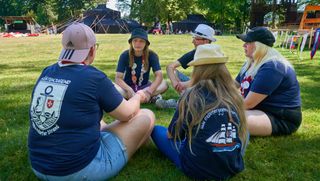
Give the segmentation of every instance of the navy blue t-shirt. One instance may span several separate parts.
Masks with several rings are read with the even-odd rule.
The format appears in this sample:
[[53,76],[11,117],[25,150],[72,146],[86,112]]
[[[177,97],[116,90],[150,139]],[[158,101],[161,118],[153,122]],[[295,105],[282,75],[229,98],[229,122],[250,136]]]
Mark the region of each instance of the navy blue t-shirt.
[[185,69],[189,67],[187,64],[194,59],[194,56],[196,49],[193,50],[185,54],[181,57],[178,59],[178,60],[183,68]]
[[281,63],[277,61],[271,61],[262,65],[259,69],[257,73],[253,78],[250,76],[246,76],[246,72],[241,75],[239,73],[235,80],[241,85],[241,91],[243,96],[246,97],[249,91],[262,94],[268,95],[262,102],[257,105],[257,107],[262,106],[281,108],[295,108],[301,106],[300,89],[299,84],[296,77],[295,71],[290,67],[286,67]]
[[[182,139],[186,139],[180,148],[180,155],[179,155],[183,172],[188,176],[195,179],[214,179],[219,180],[228,178],[238,173],[244,169],[244,161],[241,153],[242,143],[238,135],[238,126],[240,121],[238,115],[235,111],[231,111],[231,113],[234,123],[229,121],[228,110],[223,106],[221,106],[208,112],[201,122],[199,131],[196,135],[197,125],[192,130],[193,135],[191,144],[192,152],[190,151],[189,147],[186,122],[191,122],[190,116],[187,121],[186,119],[179,132]],[[173,136],[175,133],[175,126],[179,115],[178,107],[168,128],[168,130]],[[206,101],[209,103],[217,99],[214,95],[204,90],[202,95],[206,95]]]
[[[132,78],[131,69],[129,66],[129,50],[126,50],[120,55],[116,71],[118,72],[125,73],[124,80],[129,86],[133,86]],[[159,59],[157,55],[157,54],[152,51],[150,51],[149,56],[149,67],[148,67],[146,72],[143,75],[143,81],[141,82],[141,86],[145,85],[148,83],[150,74],[150,68],[152,67],[153,72],[155,72],[162,69],[161,68],[159,63]],[[137,80],[138,83],[140,77],[142,65],[142,56],[138,57],[134,56],[134,60],[137,65],[137,66],[135,69]]]
[[91,66],[81,65],[73,65],[61,67],[56,63],[44,69],[34,88],[30,108],[30,126],[28,142],[29,152],[32,167],[36,170],[44,174],[62,176],[74,173],[80,170],[89,164],[95,156],[100,146],[100,121],[103,115],[103,111],[110,112],[119,106],[123,99],[107,76],[102,72]]

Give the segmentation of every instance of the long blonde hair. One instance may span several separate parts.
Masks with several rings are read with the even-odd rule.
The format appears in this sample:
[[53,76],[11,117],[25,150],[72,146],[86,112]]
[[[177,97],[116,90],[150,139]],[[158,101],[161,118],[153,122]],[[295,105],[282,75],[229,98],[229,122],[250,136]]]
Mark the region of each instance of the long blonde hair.
[[247,60],[245,64],[242,68],[240,72],[241,75],[246,72],[247,76],[251,76],[253,79],[256,74],[261,66],[266,63],[271,61],[275,63],[275,64],[280,63],[282,63],[285,67],[287,71],[287,67],[293,68],[293,67],[289,61],[285,58],[275,49],[259,42],[254,42],[255,46],[255,49],[253,53],[253,57],[252,59],[247,57]]
[[[144,65],[146,72],[149,66],[149,55],[150,51],[153,52],[151,51],[153,50],[149,50],[149,46],[146,42],[146,44],[143,50],[143,55],[141,56],[144,56]],[[130,42],[129,55],[129,66],[132,68],[134,61],[134,54],[135,56],[134,49],[132,43],[133,42]]]
[[[238,127],[239,133],[239,137],[243,144],[242,143],[243,147],[246,143],[247,137],[247,132],[246,119],[244,109],[244,105],[243,100],[238,91],[234,83],[234,81],[227,68],[224,64],[210,64],[212,65],[195,66],[193,70],[191,81],[191,86],[182,96],[180,100],[179,107],[179,116],[176,124],[174,137],[175,143],[177,140],[182,141],[178,133],[184,123],[186,124],[188,128],[187,132],[188,136],[189,148],[192,152],[191,146],[192,134],[193,136],[192,129],[193,127],[197,127],[197,132],[194,134],[197,134],[199,130],[202,121],[204,117],[208,112],[221,106],[225,106],[228,110],[229,118],[230,122],[234,123]],[[216,100],[211,103],[207,103],[206,97],[201,94],[201,89],[202,91],[204,87],[206,89],[211,93],[216,96]],[[238,113],[240,121],[240,125],[233,121],[231,114],[232,108]],[[187,121],[190,115],[191,121]]]

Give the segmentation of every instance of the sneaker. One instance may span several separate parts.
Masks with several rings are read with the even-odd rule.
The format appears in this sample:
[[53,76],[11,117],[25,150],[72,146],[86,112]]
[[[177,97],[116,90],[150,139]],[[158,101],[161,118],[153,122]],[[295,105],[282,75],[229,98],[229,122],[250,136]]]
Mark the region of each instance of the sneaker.
[[155,102],[156,107],[161,108],[176,108],[177,104],[177,101],[174,99],[162,100],[164,99],[160,99]]
[[162,99],[162,98],[161,94],[158,94],[158,95],[151,97],[150,101],[148,102],[152,103],[156,103],[156,101]]

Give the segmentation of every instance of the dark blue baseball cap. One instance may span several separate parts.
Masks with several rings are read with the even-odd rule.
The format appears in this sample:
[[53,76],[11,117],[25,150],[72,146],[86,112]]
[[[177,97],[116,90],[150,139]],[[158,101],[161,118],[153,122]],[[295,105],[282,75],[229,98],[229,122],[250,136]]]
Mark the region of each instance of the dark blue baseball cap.
[[239,34],[235,36],[239,39],[240,39],[245,42],[253,42],[257,41],[262,43],[268,46],[272,47],[275,41],[275,37],[273,35],[271,31],[270,31],[265,27],[256,27],[251,29],[245,34]]
[[148,40],[148,35],[146,31],[144,29],[140,28],[137,28],[132,31],[130,39],[128,41],[130,44],[134,38],[140,38],[146,41],[149,46],[150,44],[150,42]]

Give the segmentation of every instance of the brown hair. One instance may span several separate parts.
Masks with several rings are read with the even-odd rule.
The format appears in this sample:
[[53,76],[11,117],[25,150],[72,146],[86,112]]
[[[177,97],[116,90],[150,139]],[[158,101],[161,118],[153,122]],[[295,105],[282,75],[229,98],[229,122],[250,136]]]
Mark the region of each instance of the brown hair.
[[[145,61],[144,63],[144,67],[146,70],[149,66],[149,55],[150,51],[153,52],[151,51],[153,50],[149,50],[149,46],[146,42],[146,44],[143,51],[144,61]],[[132,40],[130,43],[129,54],[129,66],[132,68],[134,61],[134,54],[135,56],[134,49],[132,44]]]
[[[237,126],[239,131],[238,130],[239,137],[242,142],[242,146],[246,145],[247,135],[247,128],[244,107],[243,99],[235,85],[234,81],[229,72],[225,64],[210,64],[212,65],[196,66],[194,67],[191,80],[191,88],[186,91],[182,96],[180,100],[179,107],[179,115],[175,129],[174,141],[178,141],[177,140],[181,141],[179,134],[178,135],[179,131],[182,127],[184,122],[187,126],[188,140],[191,152],[192,128],[197,126],[197,132],[198,132],[202,121],[204,117],[208,112],[221,106],[225,106],[228,110],[229,114],[229,120]],[[207,89],[211,93],[216,96],[216,100],[211,103],[207,103],[206,97],[201,94],[200,90],[203,90],[203,88]],[[235,123],[232,118],[231,113],[232,108],[239,114],[240,124]],[[191,121],[188,121],[188,113],[191,117]]]

